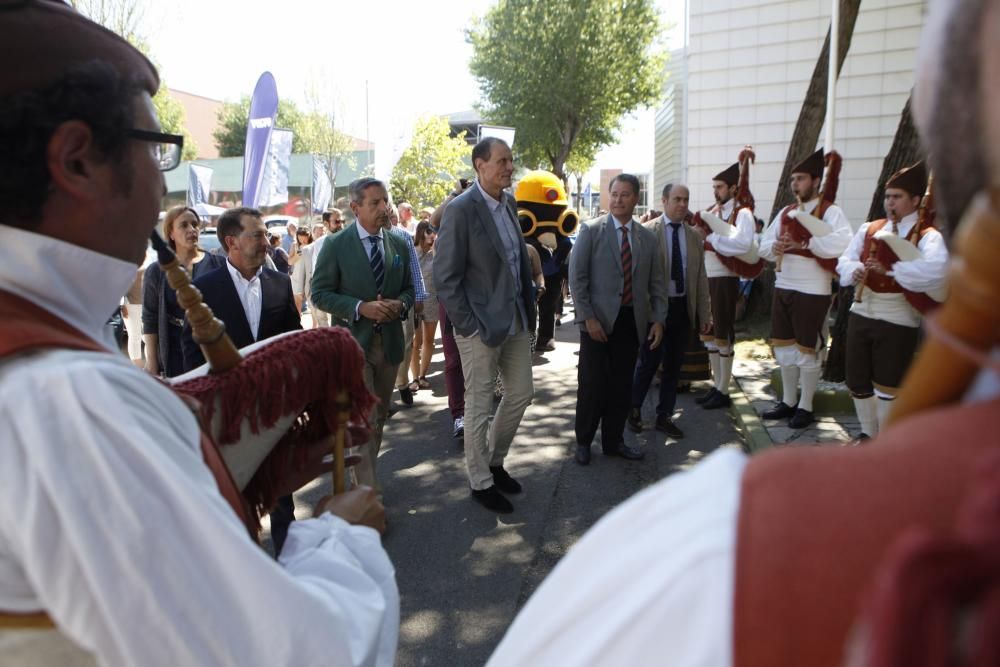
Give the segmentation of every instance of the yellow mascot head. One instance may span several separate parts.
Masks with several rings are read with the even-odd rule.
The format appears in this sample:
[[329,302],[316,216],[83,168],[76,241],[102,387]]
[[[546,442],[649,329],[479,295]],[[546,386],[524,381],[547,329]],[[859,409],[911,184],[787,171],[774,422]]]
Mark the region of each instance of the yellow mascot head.
[[556,175],[544,170],[530,171],[518,183],[514,193],[518,208],[518,213],[522,234],[528,240],[533,240],[551,251],[555,251],[560,245],[568,244],[569,238],[576,232],[579,222],[578,214],[568,207],[569,203],[563,183]]

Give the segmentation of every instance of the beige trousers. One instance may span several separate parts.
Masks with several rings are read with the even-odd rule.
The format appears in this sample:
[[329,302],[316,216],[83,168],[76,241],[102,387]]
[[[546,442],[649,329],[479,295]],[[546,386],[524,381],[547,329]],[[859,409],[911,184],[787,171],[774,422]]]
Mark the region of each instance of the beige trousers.
[[409,365],[414,337],[414,313],[410,312],[408,318],[402,322],[403,326],[404,350],[403,357],[403,361],[398,368],[395,380],[395,387],[406,387],[409,383]]
[[364,375],[365,384],[378,400],[370,419],[372,430],[372,438],[358,448],[363,460],[355,467],[358,483],[381,489],[376,476],[376,463],[382,440],[384,426],[386,421],[397,369],[397,365],[389,363],[385,358],[381,334],[374,334],[366,352]]
[[[460,353],[465,383],[464,446],[466,466],[471,489],[482,490],[494,485],[489,466],[502,466],[525,410],[533,398],[533,388],[530,341],[527,331],[520,330],[495,348],[486,346],[477,334],[467,338],[456,333],[455,340]],[[498,369],[504,386],[504,394],[491,423],[490,414],[494,399],[495,380]]]

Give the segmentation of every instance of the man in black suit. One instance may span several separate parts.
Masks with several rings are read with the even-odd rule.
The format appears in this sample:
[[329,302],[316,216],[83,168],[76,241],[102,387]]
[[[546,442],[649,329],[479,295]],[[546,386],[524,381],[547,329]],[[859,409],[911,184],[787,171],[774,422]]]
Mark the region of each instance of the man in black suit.
[[[226,326],[226,331],[237,348],[241,348],[281,333],[301,329],[300,317],[295,304],[289,275],[264,267],[268,248],[267,231],[258,210],[242,207],[227,210],[218,221],[217,234],[228,259],[224,266],[201,276],[192,283],[202,294],[204,302]],[[279,553],[287,535],[289,524],[294,518],[294,503],[291,495],[279,499],[276,509],[271,513],[271,530],[275,553]],[[185,322],[182,337],[185,371],[190,370],[205,363],[200,347],[193,341],[190,324]]]

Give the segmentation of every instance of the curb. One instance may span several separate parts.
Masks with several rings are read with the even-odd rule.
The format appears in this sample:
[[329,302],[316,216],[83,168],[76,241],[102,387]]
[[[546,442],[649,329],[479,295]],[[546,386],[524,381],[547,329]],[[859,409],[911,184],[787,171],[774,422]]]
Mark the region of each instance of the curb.
[[738,391],[731,391],[732,406],[730,413],[734,418],[737,427],[745,439],[746,445],[751,455],[773,447],[773,442],[765,427],[738,382],[734,380],[730,385],[736,387]]

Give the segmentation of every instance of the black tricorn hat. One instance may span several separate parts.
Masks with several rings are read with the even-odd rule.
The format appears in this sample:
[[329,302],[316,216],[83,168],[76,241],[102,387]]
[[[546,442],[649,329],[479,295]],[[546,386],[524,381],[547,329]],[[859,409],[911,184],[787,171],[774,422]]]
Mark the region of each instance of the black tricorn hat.
[[739,162],[731,164],[731,166],[713,177],[713,181],[717,180],[725,182],[728,186],[734,186],[738,183],[739,177]]
[[4,61],[9,64],[0,70],[0,96],[9,95],[42,89],[53,83],[74,66],[96,60],[103,61],[114,67],[128,80],[135,81],[152,95],[159,88],[159,79],[155,68],[145,56],[124,39],[87,18],[60,0],[21,0],[17,2],[0,2],[0,42],[3,46]]
[[899,170],[889,178],[886,184],[886,189],[892,188],[901,189],[907,192],[912,196],[924,196],[928,182],[928,173],[924,162],[921,161],[917,163]]
[[818,178],[822,177],[825,165],[823,149],[819,149],[791,168],[791,173],[804,173],[808,174],[814,178]]

